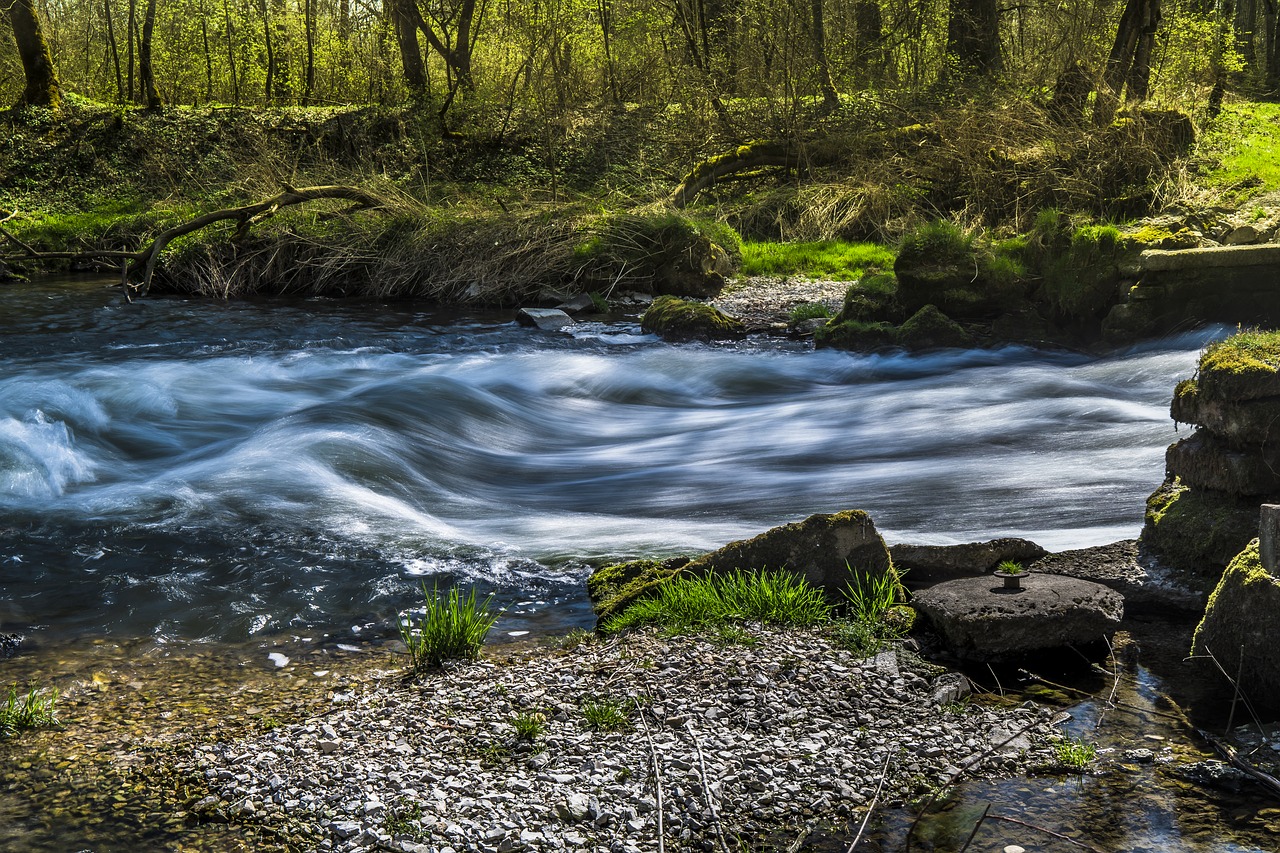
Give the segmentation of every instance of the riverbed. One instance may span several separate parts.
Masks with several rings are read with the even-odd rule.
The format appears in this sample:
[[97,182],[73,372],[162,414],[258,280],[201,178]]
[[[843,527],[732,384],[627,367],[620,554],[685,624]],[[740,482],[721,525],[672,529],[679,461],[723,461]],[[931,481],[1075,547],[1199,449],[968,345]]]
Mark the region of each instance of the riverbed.
[[7,286],[0,294],[0,629],[24,632],[32,642],[103,634],[234,641],[298,630],[351,639],[383,630],[428,587],[460,583],[491,592],[506,610],[497,635],[516,638],[591,624],[581,582],[592,565],[615,559],[700,552],[815,512],[867,509],[888,541],[944,543],[1018,534],[1057,550],[1132,538],[1140,527],[1144,499],[1163,477],[1163,449],[1177,437],[1167,406],[1174,381],[1192,372],[1197,352],[1218,331],[1199,332],[1104,356],[1023,348],[859,355],[772,339],[722,345],[664,344],[621,317],[552,335],[517,327],[509,313],[465,314],[409,305],[355,305],[323,300],[224,303],[156,298],[131,302],[100,278]]

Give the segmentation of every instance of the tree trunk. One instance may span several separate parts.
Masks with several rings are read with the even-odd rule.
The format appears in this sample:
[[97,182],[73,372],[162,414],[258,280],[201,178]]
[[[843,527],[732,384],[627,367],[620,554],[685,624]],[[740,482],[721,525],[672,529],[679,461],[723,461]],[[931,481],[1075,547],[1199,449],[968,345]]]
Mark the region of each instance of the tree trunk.
[[128,101],[133,101],[134,97],[135,65],[135,47],[137,36],[136,11],[136,0],[129,0],[129,11],[127,23],[127,49],[126,62],[127,72],[126,95]]
[[316,19],[315,8],[316,0],[304,0],[304,24],[306,40],[306,59],[304,91],[302,102],[303,106],[309,106],[315,83],[315,35]]
[[827,56],[824,17],[824,0],[812,0],[812,45],[819,86],[823,99],[823,107],[827,113],[839,108],[839,96],[832,78]]
[[161,100],[156,85],[152,57],[153,34],[156,14],[157,0],[148,0],[147,9],[143,24],[139,57],[139,75],[141,92],[147,109],[155,109],[161,107]]
[[1236,39],[1236,50],[1244,59],[1248,68],[1255,68],[1254,36],[1257,14],[1256,0],[1236,0],[1234,23]]
[[610,0],[597,0],[596,9],[602,36],[605,65],[606,88],[610,102],[617,103],[621,100],[617,85],[611,47],[612,25],[612,14],[610,6]]
[[962,75],[990,75],[1002,69],[999,33],[999,0],[952,0],[948,29],[947,54]]
[[260,0],[260,8],[263,19],[264,38],[267,63],[264,94],[266,103],[271,103],[276,89],[276,66],[275,47],[272,32],[269,7],[266,0]]
[[61,103],[61,87],[33,0],[12,0],[7,10],[25,77],[25,86],[19,104],[46,106],[57,110]]
[[229,7],[229,0],[224,0],[224,14],[226,29],[226,40],[227,50],[232,86],[233,104],[239,106],[240,100],[239,81],[234,49],[233,38],[234,29]]
[[125,93],[116,35],[114,29],[111,0],[104,0],[105,22],[107,27],[108,37],[117,86],[117,101],[123,104],[125,100]]
[[389,10],[400,52],[405,84],[415,94],[425,93],[426,88],[426,74],[424,61],[417,36],[420,17],[414,0],[388,0]]
[[338,11],[339,9],[338,26],[338,38],[341,44],[345,46],[349,43],[351,35],[351,0],[339,0]]
[[856,41],[856,54],[854,63],[859,72],[871,80],[877,80],[883,76],[885,62],[883,17],[879,4],[874,0],[857,0],[854,7],[854,17]]
[[[1100,126],[1108,124],[1113,120],[1125,84],[1138,87],[1135,96],[1145,97],[1149,70],[1149,59],[1155,31],[1160,21],[1159,0],[1127,0],[1118,25],[1116,36],[1105,67],[1103,83],[1097,91],[1094,112],[1094,124]],[[1140,49],[1140,43],[1145,37],[1147,43]]]
[[200,11],[202,40],[205,60],[206,84],[205,99],[207,103],[213,101],[213,74],[212,55],[209,37],[208,22],[208,12],[205,6],[205,0],[201,0],[201,7]]
[[1159,0],[1148,0],[1144,8],[1134,55],[1134,60],[1127,79],[1126,88],[1126,102],[1139,103],[1146,100],[1149,94],[1150,62],[1154,46],[1155,34],[1162,20]]

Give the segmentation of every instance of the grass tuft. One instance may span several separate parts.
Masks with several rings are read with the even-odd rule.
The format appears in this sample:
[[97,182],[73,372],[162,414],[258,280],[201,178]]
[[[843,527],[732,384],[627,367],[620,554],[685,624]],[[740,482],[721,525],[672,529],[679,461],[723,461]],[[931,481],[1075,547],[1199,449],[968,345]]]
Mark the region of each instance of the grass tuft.
[[631,726],[629,720],[622,704],[608,699],[584,700],[581,706],[583,717],[588,727],[596,731],[608,732],[625,730]]
[[1082,770],[1086,767],[1096,758],[1097,750],[1095,744],[1085,742],[1082,738],[1065,737],[1054,743],[1055,756],[1060,765],[1078,770]]
[[545,714],[538,712],[523,712],[513,718],[512,723],[518,740],[522,741],[533,742],[545,732],[547,720]]
[[26,694],[20,694],[17,686],[12,686],[9,691],[7,699],[0,703],[0,739],[11,737],[24,730],[54,727],[59,725],[55,709],[57,694],[57,690],[50,690],[47,694],[33,687]]
[[821,592],[790,573],[782,571],[745,572],[741,570],[699,578],[674,577],[660,586],[654,596],[640,600],[604,625],[606,632],[612,633],[648,625],[659,626],[678,630],[698,626],[713,626],[748,621],[786,625],[809,625],[825,623],[830,617],[830,609]]
[[1011,560],[1004,560],[999,563],[996,570],[1002,572],[1009,574],[1020,574],[1024,573],[1025,569],[1021,563]]
[[891,249],[874,243],[827,240],[828,241],[782,243],[776,242],[745,242],[742,247],[742,272],[746,275],[800,276],[839,281],[852,281],[860,279],[870,271],[892,269],[895,257]]
[[422,588],[425,599],[424,613],[418,619],[409,614],[401,614],[400,632],[410,654],[412,671],[416,676],[439,667],[446,659],[475,659],[489,630],[499,617],[489,609],[492,596],[478,604],[474,588],[464,598],[456,586],[443,598],[437,588],[428,594],[424,583]]

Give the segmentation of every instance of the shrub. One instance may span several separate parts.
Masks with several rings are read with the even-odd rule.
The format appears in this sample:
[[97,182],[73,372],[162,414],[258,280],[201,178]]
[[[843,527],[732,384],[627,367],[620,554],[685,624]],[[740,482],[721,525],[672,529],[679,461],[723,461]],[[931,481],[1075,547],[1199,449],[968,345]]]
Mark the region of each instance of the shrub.
[[447,597],[441,597],[438,588],[428,594],[424,583],[422,589],[426,601],[423,615],[417,619],[407,614],[402,614],[400,622],[401,635],[410,653],[412,670],[416,675],[438,667],[447,659],[473,659],[477,657],[486,635],[498,617],[488,609],[493,596],[478,604],[474,588],[464,599],[456,586],[451,588]]
[[531,713],[520,713],[513,718],[512,723],[518,740],[532,742],[544,733],[546,726],[546,716],[538,711]]
[[998,563],[997,570],[1009,574],[1022,574],[1025,570],[1021,563],[1011,560],[1005,560]]
[[879,624],[883,617],[897,602],[902,588],[897,574],[893,571],[884,572],[876,577],[850,569],[852,579],[842,593],[849,604],[849,615],[855,621],[872,626]]

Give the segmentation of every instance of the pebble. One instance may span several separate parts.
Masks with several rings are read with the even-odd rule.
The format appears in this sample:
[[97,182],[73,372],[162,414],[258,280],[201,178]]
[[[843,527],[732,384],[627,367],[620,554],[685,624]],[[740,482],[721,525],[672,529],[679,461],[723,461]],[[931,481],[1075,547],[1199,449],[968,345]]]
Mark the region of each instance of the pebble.
[[[352,690],[347,701],[332,706],[322,717],[278,728],[244,741],[202,746],[190,753],[185,766],[207,783],[214,803],[230,803],[239,821],[279,822],[281,803],[295,803],[288,817],[309,827],[323,850],[346,853],[370,848],[443,853],[537,852],[618,853],[656,849],[658,803],[653,767],[659,765],[664,826],[681,849],[714,849],[721,837],[762,838],[803,821],[840,822],[858,818],[874,793],[885,754],[893,755],[884,786],[905,796],[965,770],[975,776],[1005,775],[1052,759],[1050,711],[1029,707],[942,713],[933,702],[934,681],[911,671],[911,658],[890,651],[865,661],[832,646],[820,628],[774,632],[752,628],[757,644],[724,646],[695,636],[662,637],[649,631],[585,643],[562,653],[532,652],[499,664],[486,659],[456,666],[420,684],[407,684],[395,674]],[[608,700],[624,710],[630,726],[620,731],[594,731],[579,709],[587,701]],[[1029,730],[1000,754],[974,764],[975,747],[991,743],[993,732],[1010,733]],[[517,740],[512,720],[535,711],[547,719],[535,744]]]

